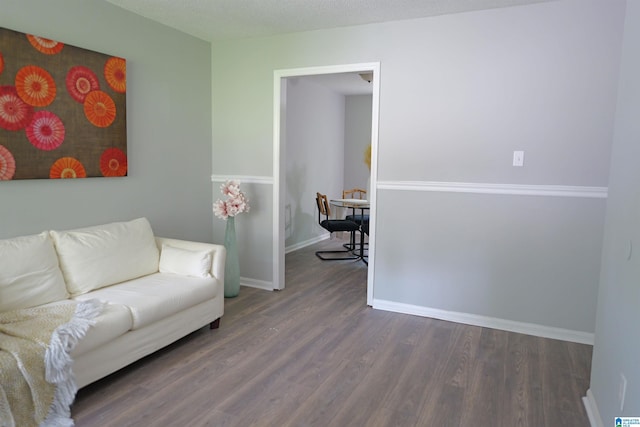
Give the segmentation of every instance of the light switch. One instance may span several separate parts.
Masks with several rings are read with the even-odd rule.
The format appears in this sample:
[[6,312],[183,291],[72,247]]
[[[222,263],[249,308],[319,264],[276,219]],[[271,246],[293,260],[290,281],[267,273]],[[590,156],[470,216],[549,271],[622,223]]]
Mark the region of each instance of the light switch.
[[514,151],[513,154],[513,166],[522,167],[524,164],[524,151]]

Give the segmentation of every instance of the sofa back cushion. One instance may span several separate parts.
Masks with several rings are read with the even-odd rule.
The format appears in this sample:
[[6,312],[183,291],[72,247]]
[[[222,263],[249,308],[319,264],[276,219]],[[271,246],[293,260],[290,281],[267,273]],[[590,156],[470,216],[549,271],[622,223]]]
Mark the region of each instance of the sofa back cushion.
[[47,232],[36,235],[0,240],[0,312],[32,307],[56,301],[67,299],[68,295],[63,276],[58,263],[58,259],[52,242]]
[[53,238],[69,293],[74,296],[86,293],[107,286],[149,274],[158,272],[159,258],[159,253],[151,227],[146,218],[140,218],[126,222],[119,222],[74,230],[50,232]]

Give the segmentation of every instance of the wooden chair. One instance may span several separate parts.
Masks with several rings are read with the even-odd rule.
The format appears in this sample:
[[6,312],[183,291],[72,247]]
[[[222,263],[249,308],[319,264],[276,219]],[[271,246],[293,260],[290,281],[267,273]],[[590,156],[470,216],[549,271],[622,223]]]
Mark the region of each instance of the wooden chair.
[[[355,188],[347,190],[343,190],[342,195],[342,199],[358,199],[362,200],[366,199],[367,191],[363,189],[359,188]],[[368,223],[370,218],[368,214],[355,214],[346,215],[345,219],[352,221],[361,226],[365,223],[369,224]],[[350,243],[343,245],[346,248],[352,250],[356,249],[357,245],[355,238],[355,233],[351,233]]]
[[[354,233],[360,229],[360,226],[356,223],[350,220],[342,219],[330,219],[331,214],[329,202],[326,195],[318,193],[316,199],[318,210],[318,219],[319,225],[331,233],[338,232],[347,232]],[[332,250],[316,251],[315,253],[321,260],[353,260],[361,258],[357,255],[353,254],[352,250],[346,249],[348,250]],[[343,256],[329,257],[323,255],[331,253],[338,254],[351,254],[351,256]]]
[[366,190],[358,188],[355,188],[347,190],[343,190],[342,194],[342,198],[345,199],[359,199],[361,200],[366,199]]

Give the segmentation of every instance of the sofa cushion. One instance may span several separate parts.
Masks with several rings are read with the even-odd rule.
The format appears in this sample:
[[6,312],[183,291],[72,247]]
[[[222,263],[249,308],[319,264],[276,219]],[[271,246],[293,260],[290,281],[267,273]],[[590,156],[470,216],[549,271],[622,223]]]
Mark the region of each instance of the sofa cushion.
[[170,273],[188,276],[207,278],[205,277],[212,277],[210,273],[212,261],[212,252],[209,250],[192,250],[180,248],[165,244],[163,244],[160,255],[159,270],[162,273]]
[[51,231],[69,293],[75,296],[103,287],[153,273],[158,272],[159,253],[151,227],[146,218],[140,218],[126,222],[119,222],[103,225],[67,231]]
[[32,307],[68,298],[68,294],[55,250],[47,232],[36,235],[19,237],[10,239],[0,240],[0,312]]
[[95,324],[91,326],[84,338],[79,341],[72,353],[73,357],[77,356],[107,343],[131,330],[133,323],[131,312],[128,307],[118,304],[106,304],[100,314],[95,320]]
[[156,273],[114,285],[101,288],[90,293],[74,297],[79,300],[95,298],[112,303],[126,305],[131,311],[133,322],[132,330],[139,329],[185,309],[192,307],[206,300],[215,298],[220,292],[218,281],[212,278],[197,278],[164,273]]

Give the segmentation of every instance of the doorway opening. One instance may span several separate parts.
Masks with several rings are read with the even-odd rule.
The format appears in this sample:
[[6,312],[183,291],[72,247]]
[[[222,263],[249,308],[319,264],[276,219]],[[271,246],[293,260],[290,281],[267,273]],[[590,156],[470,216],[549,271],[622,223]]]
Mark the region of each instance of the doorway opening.
[[[287,84],[301,78],[314,76],[318,78],[328,77],[341,74],[356,73],[364,80],[369,80],[371,87],[371,147],[369,198],[371,215],[370,229],[375,231],[377,170],[379,98],[380,63],[354,64],[281,70],[274,71],[274,97],[273,174],[274,178],[273,193],[273,285],[274,289],[283,289],[285,285],[285,247],[287,210],[285,205],[287,197],[286,161],[287,155],[287,142],[286,138],[287,120]],[[369,239],[369,258],[367,280],[367,304],[372,306],[373,298],[373,290],[375,258],[375,232],[371,232]]]

